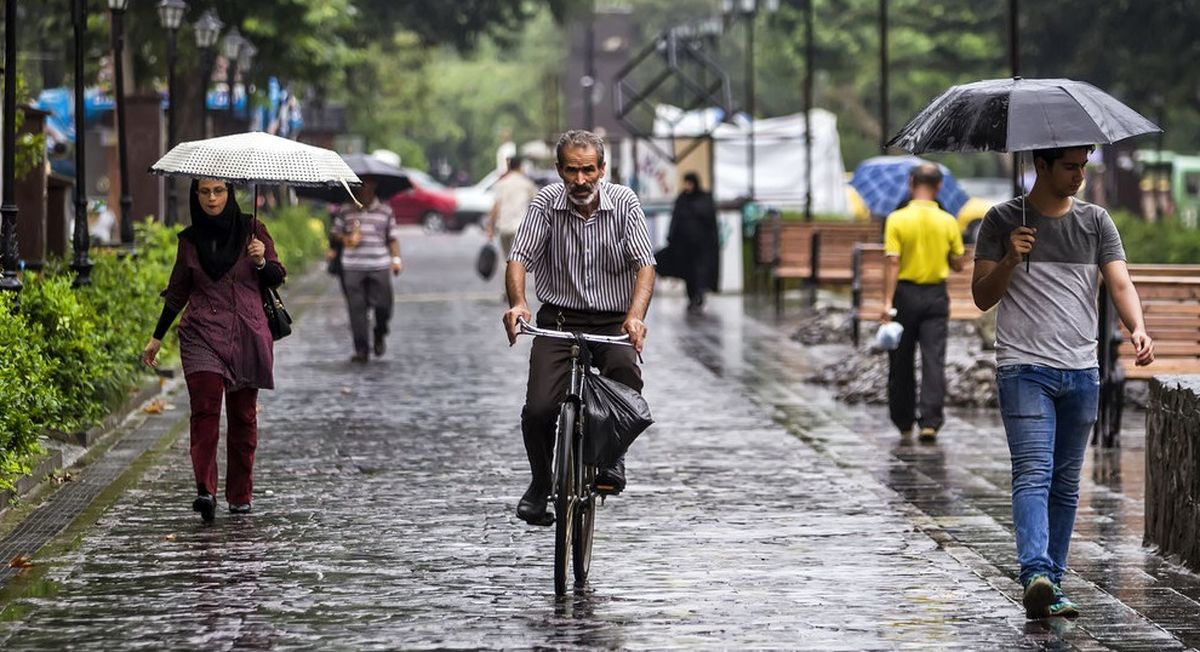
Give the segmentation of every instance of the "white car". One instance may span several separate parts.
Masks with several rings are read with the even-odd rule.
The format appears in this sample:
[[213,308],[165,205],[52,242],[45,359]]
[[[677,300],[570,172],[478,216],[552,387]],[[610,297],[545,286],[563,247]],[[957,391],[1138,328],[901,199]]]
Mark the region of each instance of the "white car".
[[497,170],[492,170],[474,185],[454,188],[453,191],[457,204],[455,215],[456,222],[461,225],[479,223],[483,226],[482,221],[491,210],[494,204],[494,196],[492,187],[502,174]]

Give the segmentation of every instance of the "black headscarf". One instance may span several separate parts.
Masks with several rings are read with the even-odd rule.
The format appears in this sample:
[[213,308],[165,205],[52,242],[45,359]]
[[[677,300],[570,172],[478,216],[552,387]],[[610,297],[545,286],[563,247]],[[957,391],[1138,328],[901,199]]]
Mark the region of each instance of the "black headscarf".
[[180,237],[190,240],[196,247],[200,265],[212,281],[220,280],[235,264],[248,242],[250,233],[250,217],[241,213],[231,184],[226,183],[227,199],[223,212],[216,216],[209,216],[202,207],[197,193],[200,181],[192,180],[189,195],[192,225],[180,232]]

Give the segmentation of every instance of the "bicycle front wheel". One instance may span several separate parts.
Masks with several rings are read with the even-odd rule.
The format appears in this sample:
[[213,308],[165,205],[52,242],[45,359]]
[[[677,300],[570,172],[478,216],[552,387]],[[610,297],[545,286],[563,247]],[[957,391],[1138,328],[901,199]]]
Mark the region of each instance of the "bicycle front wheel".
[[573,440],[577,422],[576,404],[568,401],[562,405],[558,421],[555,456],[555,471],[554,476],[556,533],[555,542],[555,595],[565,595],[567,588],[567,584],[571,571],[571,562],[572,544],[575,527],[576,505],[578,494],[576,490],[576,475]]
[[582,469],[581,480],[581,488],[586,492],[586,496],[581,498],[576,506],[575,529],[573,544],[573,565],[576,584],[586,584],[590,567],[596,511],[596,504],[595,493],[590,490],[595,474],[595,468],[580,464],[578,468]]

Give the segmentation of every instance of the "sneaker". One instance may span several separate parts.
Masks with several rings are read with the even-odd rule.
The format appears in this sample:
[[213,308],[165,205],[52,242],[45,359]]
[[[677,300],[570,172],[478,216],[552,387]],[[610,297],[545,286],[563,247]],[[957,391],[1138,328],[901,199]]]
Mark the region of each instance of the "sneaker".
[[1054,584],[1045,573],[1038,573],[1033,575],[1025,585],[1022,602],[1026,612],[1026,617],[1030,619],[1037,619],[1044,618],[1050,615],[1050,607],[1056,600]]
[[625,468],[623,458],[611,466],[606,468],[600,469],[597,473],[594,484],[597,491],[603,494],[612,495],[620,494],[624,489],[626,484]]
[[1071,619],[1078,617],[1079,613],[1078,605],[1066,596],[1059,583],[1054,583],[1053,588],[1054,602],[1052,602],[1048,608],[1048,613],[1050,616],[1061,617]]
[[215,499],[212,495],[206,494],[202,494],[196,498],[193,504],[193,510],[199,513],[203,521],[208,522],[213,522],[215,518],[215,510],[216,504]]
[[248,514],[252,512],[251,503],[241,504],[236,504],[230,503],[228,507],[230,514]]
[[927,442],[935,441],[938,433],[936,429],[931,427],[922,427],[919,432],[918,436],[920,441]]

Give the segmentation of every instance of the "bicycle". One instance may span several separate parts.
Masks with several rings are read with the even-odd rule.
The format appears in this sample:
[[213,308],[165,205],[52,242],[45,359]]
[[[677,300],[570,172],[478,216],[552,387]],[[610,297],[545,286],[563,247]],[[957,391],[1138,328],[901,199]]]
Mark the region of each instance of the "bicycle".
[[555,519],[555,593],[560,596],[566,593],[570,565],[577,585],[586,583],[590,567],[595,521],[596,497],[606,495],[596,489],[595,482],[597,467],[583,462],[585,406],[583,386],[586,370],[581,345],[589,343],[631,346],[628,335],[609,336],[544,329],[531,325],[523,319],[518,321],[518,335],[572,340],[568,391],[561,405],[557,424],[552,484]]

